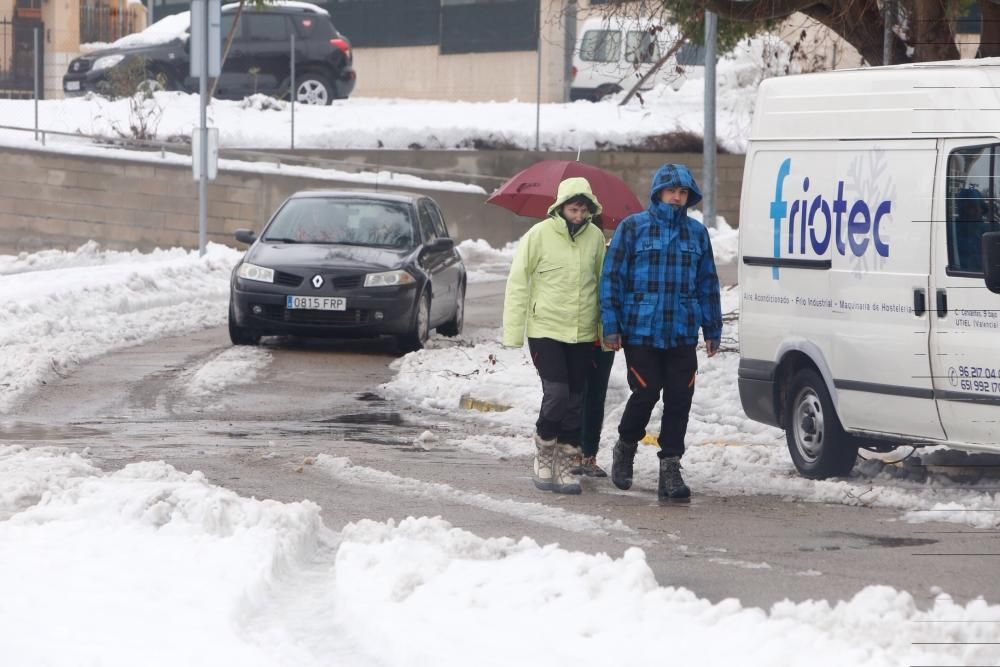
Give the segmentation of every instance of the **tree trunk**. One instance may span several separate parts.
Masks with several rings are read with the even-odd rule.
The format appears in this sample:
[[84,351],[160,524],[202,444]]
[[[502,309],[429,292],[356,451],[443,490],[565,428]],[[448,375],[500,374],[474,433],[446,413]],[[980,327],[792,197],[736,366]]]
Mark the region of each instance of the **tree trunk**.
[[1000,4],[989,0],[980,0],[979,4],[981,12],[981,22],[980,45],[976,54],[977,58],[1000,56]]
[[[235,15],[234,20],[227,36],[220,62],[220,74],[224,65],[232,44],[246,0],[240,0]],[[217,87],[219,79],[217,78],[211,81],[211,85],[209,89],[209,101],[213,98]]]
[[[841,1],[834,0],[833,2],[815,5],[805,8],[802,12],[829,28],[854,47],[869,65],[884,65],[884,15],[874,0],[864,0],[863,2]],[[893,32],[891,50],[892,64],[910,63],[913,59],[907,53],[906,44]]]
[[919,62],[924,62],[946,60],[955,60],[959,58],[959,53],[955,41],[955,35],[947,11],[946,0],[914,0],[914,37],[911,41],[915,49],[913,60]]

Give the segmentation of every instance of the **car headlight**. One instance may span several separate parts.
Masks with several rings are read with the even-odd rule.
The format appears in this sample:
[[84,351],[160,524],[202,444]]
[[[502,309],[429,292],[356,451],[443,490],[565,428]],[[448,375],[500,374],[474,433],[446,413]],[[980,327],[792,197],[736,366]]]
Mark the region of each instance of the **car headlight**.
[[98,58],[93,64],[91,70],[102,70],[109,69],[117,65],[124,59],[124,55],[119,54],[117,55],[109,55]]
[[270,283],[274,283],[274,270],[267,268],[244,262],[238,269],[238,277],[245,279],[255,281]]
[[416,279],[408,272],[402,270],[392,271],[365,275],[364,287],[380,287],[397,286],[415,283]]

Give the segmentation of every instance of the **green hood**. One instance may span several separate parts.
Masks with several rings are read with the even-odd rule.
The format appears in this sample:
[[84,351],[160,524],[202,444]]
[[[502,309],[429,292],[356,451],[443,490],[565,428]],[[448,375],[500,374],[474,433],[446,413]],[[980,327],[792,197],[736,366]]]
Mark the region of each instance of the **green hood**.
[[579,195],[585,196],[595,205],[597,209],[594,215],[600,214],[603,210],[601,205],[594,194],[588,181],[582,177],[572,177],[562,181],[559,186],[556,201],[548,210],[550,216],[556,215],[559,208],[569,200]]

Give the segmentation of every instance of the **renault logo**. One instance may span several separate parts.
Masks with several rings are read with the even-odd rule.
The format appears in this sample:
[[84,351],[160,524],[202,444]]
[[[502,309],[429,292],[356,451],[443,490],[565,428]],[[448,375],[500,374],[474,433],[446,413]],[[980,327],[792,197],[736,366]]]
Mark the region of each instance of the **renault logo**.
[[311,281],[314,288],[318,289],[322,287],[324,280],[321,275],[317,274],[318,275],[314,275]]

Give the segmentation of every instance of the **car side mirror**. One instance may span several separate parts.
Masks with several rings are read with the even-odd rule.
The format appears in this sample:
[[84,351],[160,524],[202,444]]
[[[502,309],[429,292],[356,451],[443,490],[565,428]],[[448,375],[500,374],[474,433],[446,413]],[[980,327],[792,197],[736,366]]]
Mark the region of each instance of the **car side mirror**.
[[984,278],[987,289],[995,293],[1000,293],[1000,232],[990,232],[983,234],[981,243],[983,260]]
[[249,245],[254,243],[256,239],[256,235],[253,231],[246,229],[237,229],[234,234],[236,241]]
[[436,252],[441,252],[453,249],[454,247],[454,240],[450,238],[442,238],[438,237],[430,245],[431,249]]

